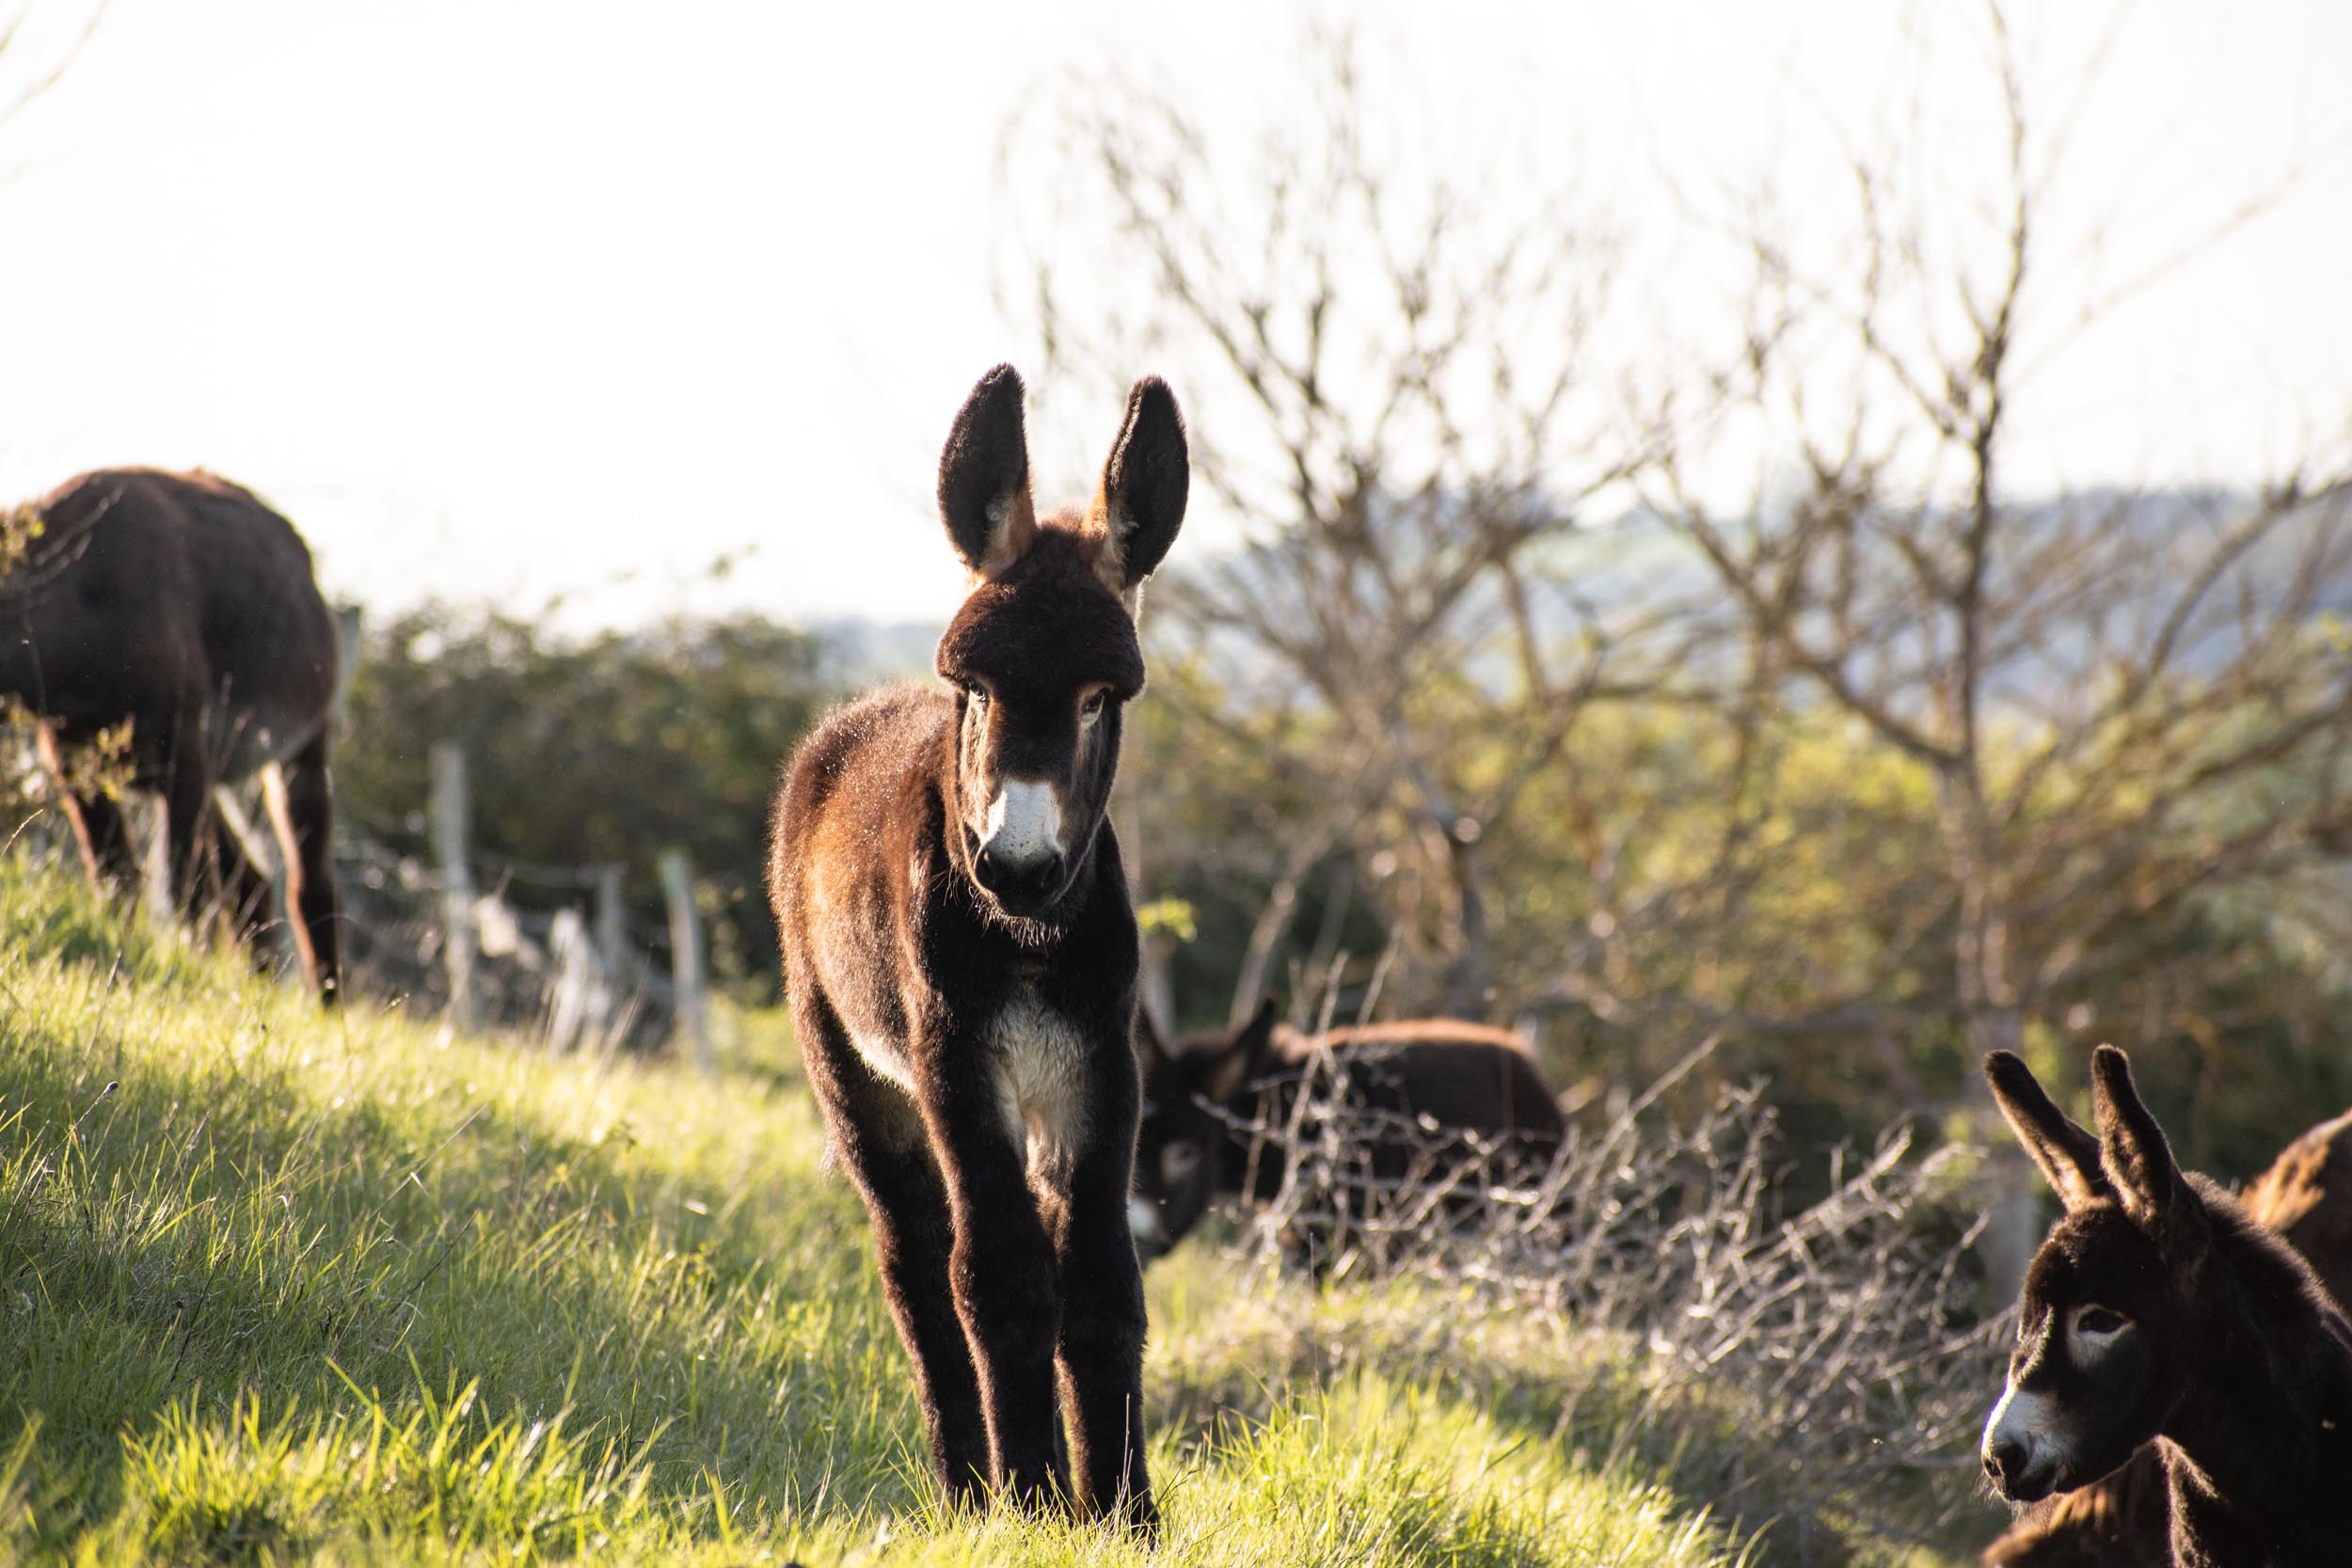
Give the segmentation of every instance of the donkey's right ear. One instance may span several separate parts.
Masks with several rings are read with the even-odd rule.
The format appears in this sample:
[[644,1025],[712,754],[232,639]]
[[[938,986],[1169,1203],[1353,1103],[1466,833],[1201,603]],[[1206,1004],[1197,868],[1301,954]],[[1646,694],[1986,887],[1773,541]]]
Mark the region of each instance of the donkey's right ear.
[[2020,1057],[2004,1050],[1987,1055],[1983,1067],[1996,1102],[2019,1139],[2070,1212],[2088,1206],[2107,1192],[2098,1139],[2058,1108]]
[[2092,1061],[2095,1117],[2101,1132],[2104,1166],[2110,1187],[2132,1220],[2149,1232],[2178,1264],[2201,1249],[2206,1234],[2202,1205],[2185,1180],[2159,1124],[2137,1092],[2126,1053],[2109,1043],[2095,1049]]
[[1024,419],[1025,388],[1019,375],[1009,364],[1000,364],[982,376],[959,412],[942,453],[937,491],[941,515],[951,543],[975,578],[993,578],[1011,566],[1028,548],[1036,531]]
[[1212,1099],[1229,1101],[1260,1076],[1260,1070],[1269,1053],[1276,1013],[1275,1002],[1270,996],[1263,999],[1251,1020],[1220,1049],[1208,1076],[1207,1091]]

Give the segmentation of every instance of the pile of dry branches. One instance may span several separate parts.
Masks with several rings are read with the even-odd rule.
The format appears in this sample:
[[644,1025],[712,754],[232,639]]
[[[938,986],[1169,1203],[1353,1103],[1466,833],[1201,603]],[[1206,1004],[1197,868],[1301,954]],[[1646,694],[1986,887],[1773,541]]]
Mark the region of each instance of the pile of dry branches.
[[[1551,1159],[1531,1161],[1523,1148],[1347,1104],[1343,1060],[1319,1053],[1300,1092],[1263,1123],[1236,1124],[1251,1144],[1251,1165],[1280,1156],[1279,1192],[1249,1214],[1236,1243],[1252,1259],[1285,1267],[1304,1259],[1327,1277],[1430,1279],[1578,1333],[1613,1336],[1634,1350],[1648,1397],[1667,1405],[1694,1402],[1727,1419],[1787,1467],[1772,1487],[1904,1536],[1931,1529],[1971,1495],[1972,1443],[2010,1332],[2007,1315],[1991,1312],[1972,1248],[1983,1222],[1960,1210],[1973,1150],[1951,1145],[1916,1156],[1909,1130],[1890,1132],[1866,1158],[1835,1160],[1823,1196],[1788,1202],[1773,1115],[1756,1085],[1726,1088],[1678,1120],[1666,1104],[1712,1048],[1711,1040],[1597,1127],[1576,1127]],[[1404,1178],[1375,1177],[1370,1151],[1383,1146],[1414,1151]]]

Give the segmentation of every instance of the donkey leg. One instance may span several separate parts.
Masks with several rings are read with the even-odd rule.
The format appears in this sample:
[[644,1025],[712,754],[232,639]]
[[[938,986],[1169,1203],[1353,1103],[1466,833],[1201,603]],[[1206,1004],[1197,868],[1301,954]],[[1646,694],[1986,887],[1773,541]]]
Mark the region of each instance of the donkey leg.
[[1137,1097],[1131,1066],[1123,1083],[1096,1084],[1089,1110],[1090,1139],[1063,1183],[1044,1198],[1043,1211],[1055,1249],[1062,1308],[1057,1353],[1079,1513],[1088,1516],[1109,1515],[1144,1531],[1155,1528],[1158,1520],[1146,1472],[1141,1395],[1141,1368],[1146,1332],[1145,1298],[1128,1211]]
[[869,1142],[844,1162],[853,1167],[873,1221],[878,1265],[895,1321],[915,1364],[917,1386],[935,1470],[951,1506],[977,1506],[983,1500],[991,1471],[988,1430],[976,1370],[950,1281],[954,1235],[946,1192],[918,1130],[912,1147],[893,1153]]
[[126,821],[119,805],[105,795],[79,795],[67,788],[68,768],[61,737],[51,725],[39,726],[37,744],[41,760],[57,792],[59,805],[76,843],[87,880],[103,894],[116,894],[136,885],[139,869]]
[[138,888],[141,871],[127,820],[119,803],[104,795],[79,796],[64,793],[59,801],[76,841],[87,879],[103,895],[119,895]]
[[265,870],[254,861],[246,846],[216,805],[211,814],[212,865],[218,879],[218,911],[238,940],[253,953],[257,965],[267,968],[265,940],[276,918],[275,889]]
[[326,1006],[340,1000],[342,983],[340,915],[332,865],[332,799],[328,767],[329,736],[324,725],[317,736],[279,768],[264,771],[264,793],[288,872],[288,903],[294,916],[291,929],[307,975]]
[[219,840],[215,832],[214,777],[205,754],[201,723],[183,725],[169,752],[165,782],[166,827],[173,904],[192,925],[199,926],[221,906]]
[[1001,1118],[996,1092],[977,1041],[957,1040],[917,1052],[917,1058],[946,1069],[922,1095],[924,1115],[947,1189],[955,1228],[950,1272],[956,1308],[971,1348],[988,1428],[994,1486],[1033,1510],[1070,1496],[1067,1466],[1060,1451],[1055,1394],[1055,1349],[1058,1321],[1055,1255],[1025,1174],[1025,1150]]
[[988,1439],[977,1378],[948,1279],[953,1233],[946,1193],[926,1142],[920,1118],[899,1089],[875,1081],[827,1003],[808,987],[795,987],[792,1008],[814,1089],[825,1109],[835,1148],[870,1213],[886,1299],[912,1360],[935,1471],[951,1505],[976,1505],[982,1499],[989,1474]]

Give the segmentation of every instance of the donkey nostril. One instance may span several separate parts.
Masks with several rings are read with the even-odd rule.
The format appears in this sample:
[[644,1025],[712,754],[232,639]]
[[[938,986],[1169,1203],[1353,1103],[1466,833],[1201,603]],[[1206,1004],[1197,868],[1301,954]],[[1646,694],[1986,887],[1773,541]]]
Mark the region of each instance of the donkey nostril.
[[2006,1439],[1987,1445],[1981,1455],[1982,1467],[1987,1478],[1996,1488],[2006,1488],[2010,1478],[2022,1472],[2026,1457],[2022,1445]]

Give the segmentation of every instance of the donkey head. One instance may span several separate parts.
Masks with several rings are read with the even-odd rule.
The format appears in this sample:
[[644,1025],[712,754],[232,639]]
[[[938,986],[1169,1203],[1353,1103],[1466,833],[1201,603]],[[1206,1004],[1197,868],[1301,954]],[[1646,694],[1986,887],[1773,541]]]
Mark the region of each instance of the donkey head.
[[1093,503],[1083,512],[1039,518],[1030,497],[1022,381],[1010,366],[998,366],[978,382],[955,421],[942,457],[937,494],[947,534],[969,572],[969,594],[939,643],[935,668],[958,693],[959,740],[948,835],[953,858],[991,907],[1014,919],[1047,919],[1088,864],[1107,804],[1120,748],[1120,707],[1143,687],[1144,668],[1134,619],[1141,584],[1167,554],[1183,519],[1190,476],[1184,431],[1174,397],[1157,377],[1136,383]]
[[2028,1268],[2020,1305],[2019,1334],[2004,1395],[1988,1421],[1979,1453],[1993,1490],[2007,1500],[2027,1502],[2085,1485],[2114,1469],[2157,1433],[2185,1388],[2199,1310],[2199,1283],[2211,1232],[2203,1200],[2174,1162],[2165,1136],[2137,1094],[2124,1052],[2103,1044],[2092,1058],[2096,1137],[2059,1111],[2018,1056],[1996,1051],[1985,1062],[1993,1092],[2008,1121],[2058,1195],[2065,1210]]
[[1263,1001],[1252,1020],[1231,1037],[1172,1053],[1165,1047],[1144,1013],[1138,1015],[1137,1039],[1143,1076],[1143,1111],[1138,1131],[1134,1193],[1139,1206],[1133,1216],[1136,1242],[1148,1259],[1171,1247],[1197,1224],[1219,1188],[1232,1128],[1216,1112],[1237,1101],[1268,1063],[1277,1008],[1270,998]]

